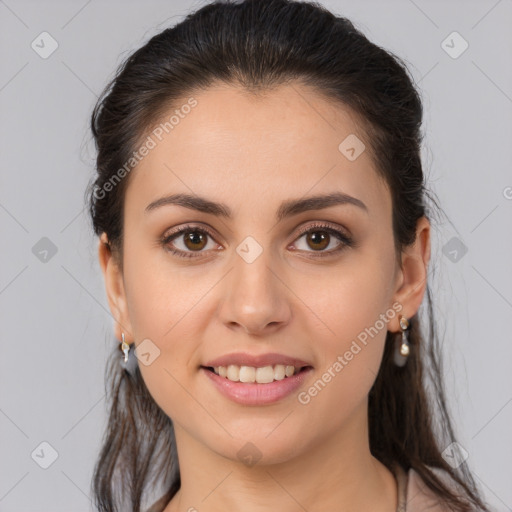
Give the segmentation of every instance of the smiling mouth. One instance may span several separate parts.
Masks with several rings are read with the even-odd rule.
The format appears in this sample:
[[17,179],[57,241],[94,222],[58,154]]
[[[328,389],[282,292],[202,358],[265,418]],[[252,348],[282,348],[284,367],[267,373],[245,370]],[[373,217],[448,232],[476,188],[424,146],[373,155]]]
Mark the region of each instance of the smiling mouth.
[[211,367],[201,366],[204,369],[233,382],[264,384],[286,379],[312,368],[311,366],[296,367],[291,365],[285,365],[277,364],[272,366],[256,367],[232,365],[226,366]]

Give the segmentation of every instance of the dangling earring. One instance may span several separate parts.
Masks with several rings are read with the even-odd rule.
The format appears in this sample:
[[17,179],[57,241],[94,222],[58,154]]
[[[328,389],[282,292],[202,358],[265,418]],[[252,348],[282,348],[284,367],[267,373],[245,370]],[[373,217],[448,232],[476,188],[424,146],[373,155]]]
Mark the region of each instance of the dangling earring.
[[127,363],[128,361],[128,356],[130,348],[130,345],[125,342],[125,336],[123,331],[122,335],[122,339],[121,348],[124,354],[124,363]]
[[126,334],[122,333],[121,349],[124,354],[121,364],[126,372],[131,375],[133,375],[138,365],[137,360],[136,352],[135,343],[129,344],[125,341],[125,335]]
[[401,335],[397,336],[395,340],[394,361],[395,365],[402,367],[406,364],[408,357],[410,353],[410,345],[408,339],[408,334],[407,330],[409,326],[409,322],[404,316],[400,315],[399,320],[400,327],[402,330]]

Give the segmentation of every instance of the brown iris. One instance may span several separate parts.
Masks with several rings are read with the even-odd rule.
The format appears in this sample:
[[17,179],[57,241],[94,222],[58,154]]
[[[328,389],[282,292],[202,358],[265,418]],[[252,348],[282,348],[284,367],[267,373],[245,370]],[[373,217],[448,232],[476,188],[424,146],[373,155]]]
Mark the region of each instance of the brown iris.
[[[186,247],[191,250],[202,250],[206,244],[206,239],[208,235],[199,231],[195,230],[196,231],[186,231],[183,236],[184,236],[184,242]],[[198,246],[193,244],[203,244]]]
[[[198,230],[190,230],[182,232],[186,248],[192,251],[200,251],[206,246],[208,234]],[[331,234],[326,231],[317,230],[306,233],[307,243],[313,249],[321,251],[329,245],[330,235]]]
[[307,240],[308,244],[311,240],[315,244],[321,244],[321,246],[315,246],[317,247],[311,246],[313,248],[321,250],[328,246],[330,236],[328,232],[324,231],[314,231],[307,234]]

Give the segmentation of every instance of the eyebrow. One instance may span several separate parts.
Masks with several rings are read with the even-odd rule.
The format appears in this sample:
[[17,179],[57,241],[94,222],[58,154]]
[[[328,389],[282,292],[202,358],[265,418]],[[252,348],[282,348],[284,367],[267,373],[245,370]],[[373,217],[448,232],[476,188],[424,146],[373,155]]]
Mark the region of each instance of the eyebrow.
[[[278,222],[285,218],[293,216],[306,211],[325,209],[337,205],[353,205],[360,208],[368,214],[368,208],[361,200],[341,192],[334,192],[334,193],[312,196],[306,198],[287,200],[282,202],[276,213],[276,218]],[[145,209],[145,214],[166,205],[176,205],[209,214],[230,219],[232,218],[232,211],[227,205],[215,202],[199,196],[180,193],[159,198],[148,205]]]

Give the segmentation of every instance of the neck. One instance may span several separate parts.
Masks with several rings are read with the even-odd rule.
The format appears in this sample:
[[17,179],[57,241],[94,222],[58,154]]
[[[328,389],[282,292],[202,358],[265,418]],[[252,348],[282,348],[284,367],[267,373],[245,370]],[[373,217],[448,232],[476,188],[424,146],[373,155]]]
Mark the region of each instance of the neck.
[[220,455],[198,441],[177,425],[175,429],[180,464],[181,488],[163,512],[191,511],[212,512],[230,510],[243,510],[247,512],[261,512],[273,509],[285,512],[331,510],[371,510],[375,512],[391,512],[396,510],[398,498],[395,478],[389,470],[370,454],[367,429],[360,428],[361,422],[355,422],[345,428],[326,436],[315,444],[304,449],[294,457],[278,463],[257,464],[250,466],[243,463]]

